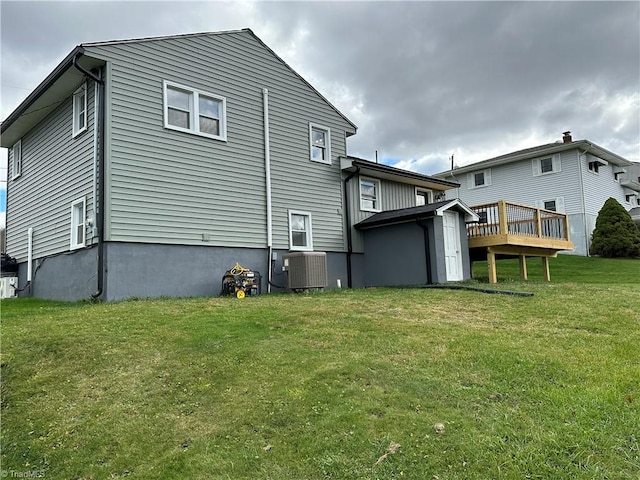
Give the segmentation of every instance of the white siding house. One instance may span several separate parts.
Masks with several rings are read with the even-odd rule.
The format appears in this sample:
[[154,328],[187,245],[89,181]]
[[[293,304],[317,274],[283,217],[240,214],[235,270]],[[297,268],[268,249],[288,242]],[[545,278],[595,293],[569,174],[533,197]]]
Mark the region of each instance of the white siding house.
[[570,238],[575,247],[574,254],[588,255],[593,230],[598,212],[608,198],[613,197],[629,211],[638,205],[640,194],[640,179],[632,175],[633,163],[587,140],[573,141],[569,132],[565,132],[562,142],[548,144],[519,151],[444,172],[438,173],[435,177],[457,182],[461,187],[446,192],[447,198],[458,198],[471,206],[503,200],[565,213],[569,216]]

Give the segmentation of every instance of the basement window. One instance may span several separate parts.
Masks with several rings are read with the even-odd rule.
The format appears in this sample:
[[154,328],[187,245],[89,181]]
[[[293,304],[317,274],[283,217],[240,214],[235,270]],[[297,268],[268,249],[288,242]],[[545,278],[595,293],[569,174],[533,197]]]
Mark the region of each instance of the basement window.
[[87,130],[87,94],[86,81],[79,89],[74,92],[73,97],[73,132],[72,136],[74,137]]
[[311,214],[308,212],[289,210],[289,240],[290,250],[295,251],[313,251],[312,233]]
[[170,82],[164,80],[163,85],[164,117],[164,124],[165,128],[198,135],[219,140],[226,141],[226,98]]
[[84,197],[73,202],[71,206],[71,228],[70,249],[72,250],[85,247],[86,205],[86,201]]

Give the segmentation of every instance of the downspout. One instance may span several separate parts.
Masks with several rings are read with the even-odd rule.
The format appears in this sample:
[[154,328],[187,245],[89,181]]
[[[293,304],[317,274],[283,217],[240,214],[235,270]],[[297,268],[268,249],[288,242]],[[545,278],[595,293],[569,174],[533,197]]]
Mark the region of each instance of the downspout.
[[270,157],[269,116],[268,89],[262,88],[263,98],[264,135],[264,149],[265,175],[266,197],[267,232],[267,243],[268,261],[267,259],[268,273],[267,292],[271,293],[272,277],[272,257],[273,253],[272,222],[272,197],[271,176]]
[[33,243],[33,227],[28,228],[27,243],[27,284],[29,287],[29,294],[31,294],[32,273],[33,251],[32,247]]
[[352,258],[353,248],[350,213],[350,206],[348,190],[348,183],[350,179],[357,175],[360,171],[360,167],[356,165],[356,170],[352,172],[344,179],[343,186],[343,193],[345,204],[345,215],[347,239],[347,287],[352,289]]
[[[587,218],[585,197],[583,173],[582,158],[583,154],[586,158],[589,149],[585,150],[581,155],[579,148],[578,150],[578,164],[580,179],[580,190],[581,202],[583,218],[583,224],[585,236],[585,241],[586,255],[589,256],[589,244]],[[592,144],[588,147],[591,148]]]
[[426,266],[427,284],[429,285],[433,284],[432,271],[429,244],[429,240],[428,227],[427,223],[420,219],[417,223],[423,230],[424,237],[425,251]]
[[102,296],[104,288],[104,234],[105,214],[104,210],[105,188],[105,123],[105,85],[101,75],[97,75],[92,72],[87,70],[78,63],[78,59],[83,55],[80,52],[73,60],[73,66],[88,77],[98,84],[99,101],[98,106],[99,111],[94,113],[94,122],[98,121],[99,141],[98,157],[97,161],[98,165],[97,172],[98,177],[97,194],[97,202],[94,196],[94,212],[96,215],[96,226],[98,235],[97,256],[97,290],[91,296],[94,300]]

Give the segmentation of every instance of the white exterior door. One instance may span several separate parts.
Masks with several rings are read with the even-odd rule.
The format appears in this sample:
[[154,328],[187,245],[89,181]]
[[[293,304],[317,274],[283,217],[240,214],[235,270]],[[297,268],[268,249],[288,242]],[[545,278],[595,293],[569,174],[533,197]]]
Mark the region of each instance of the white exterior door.
[[445,211],[443,214],[444,243],[446,266],[446,277],[447,281],[463,281],[462,258],[460,240],[459,217],[458,212],[452,211]]

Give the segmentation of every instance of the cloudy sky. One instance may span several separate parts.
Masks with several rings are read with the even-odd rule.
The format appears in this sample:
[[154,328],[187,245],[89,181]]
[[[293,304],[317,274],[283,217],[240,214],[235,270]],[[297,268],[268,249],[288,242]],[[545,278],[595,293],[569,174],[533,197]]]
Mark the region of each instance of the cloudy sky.
[[[1,24],[1,116],[3,120],[77,44],[94,41],[250,28],[359,127],[358,133],[348,141],[349,154],[374,159],[376,149],[381,162],[429,174],[448,169],[451,154],[460,166],[523,148],[560,140],[563,131],[571,130],[575,139],[586,138],[633,161],[640,161],[640,2],[230,2],[16,2],[3,0],[0,4]],[[6,149],[2,149],[0,160],[2,179],[6,179]]]

